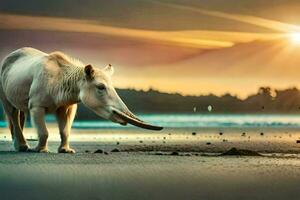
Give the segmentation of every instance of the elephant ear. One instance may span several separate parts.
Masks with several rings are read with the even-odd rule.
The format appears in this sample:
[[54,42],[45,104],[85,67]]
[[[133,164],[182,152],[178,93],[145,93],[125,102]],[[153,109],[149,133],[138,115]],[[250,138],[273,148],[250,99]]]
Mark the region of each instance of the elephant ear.
[[104,69],[105,73],[106,73],[110,76],[112,76],[114,72],[114,69],[112,65],[110,64],[108,64]]
[[87,80],[92,80],[94,77],[94,71],[93,67],[89,64],[90,65],[86,65],[84,69]]

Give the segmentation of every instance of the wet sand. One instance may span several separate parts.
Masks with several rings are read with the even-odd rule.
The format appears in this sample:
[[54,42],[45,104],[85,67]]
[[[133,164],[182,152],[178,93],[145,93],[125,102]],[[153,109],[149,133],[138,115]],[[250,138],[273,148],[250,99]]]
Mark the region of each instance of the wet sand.
[[[181,128],[171,129],[167,128],[159,132],[127,127],[129,128],[111,129],[73,129],[70,139],[72,145],[76,145],[76,152],[85,152],[85,150],[94,151],[100,148],[109,151],[113,148],[117,147],[126,151],[170,151],[193,152],[221,153],[233,147],[252,150],[264,153],[273,153],[300,154],[300,128]],[[49,141],[57,143],[60,140],[57,127],[49,125]],[[25,128],[25,137],[34,142],[29,142],[33,148],[35,145],[35,141],[37,137],[32,128]],[[0,142],[11,142],[11,136],[6,128],[0,128]],[[1,145],[0,150],[13,150],[12,145],[5,146]],[[49,150],[56,153],[58,144],[56,146],[51,144]]]
[[[13,152],[12,145],[7,130],[0,130],[0,199],[79,199],[99,199],[104,200],[123,199],[127,200],[138,199],[209,199],[270,199],[274,200],[285,199],[296,200],[300,199],[299,185],[300,175],[300,158],[298,154],[300,150],[300,144],[295,143],[300,135],[298,130],[294,129],[288,130],[264,130],[263,136],[260,129],[246,130],[246,136],[241,135],[244,130],[221,130],[217,129],[199,130],[166,130],[160,133],[152,132],[142,132],[138,129],[105,130],[74,130],[71,145],[79,152],[75,154],[55,154],[58,145],[57,136],[50,138],[49,148],[52,153],[45,154]],[[245,148],[262,152],[265,156],[261,157],[217,156],[220,152],[232,147]],[[106,154],[93,153],[98,148],[110,153]],[[172,156],[168,154],[174,150],[178,151],[180,156]],[[34,136],[28,130],[26,136],[34,140]],[[123,152],[109,152],[116,148]],[[203,152],[213,156],[201,156]],[[35,145],[36,141],[30,141],[31,146]],[[163,155],[155,154],[160,151]],[[196,135],[191,134],[196,131]]]

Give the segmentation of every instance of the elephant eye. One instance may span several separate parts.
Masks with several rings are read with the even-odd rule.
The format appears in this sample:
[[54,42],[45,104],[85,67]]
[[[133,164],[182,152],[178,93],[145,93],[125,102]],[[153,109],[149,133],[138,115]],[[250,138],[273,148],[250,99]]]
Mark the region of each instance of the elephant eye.
[[106,89],[105,85],[103,84],[98,84],[100,85],[96,85],[96,88],[100,91],[102,91]]

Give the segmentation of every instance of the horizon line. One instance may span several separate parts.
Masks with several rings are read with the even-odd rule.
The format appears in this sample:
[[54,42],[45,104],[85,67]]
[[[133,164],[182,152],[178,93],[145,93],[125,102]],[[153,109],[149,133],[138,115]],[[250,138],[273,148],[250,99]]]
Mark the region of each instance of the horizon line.
[[211,96],[222,97],[228,95],[235,97],[242,100],[246,99],[251,96],[254,95],[258,94],[260,88],[270,88],[270,91],[273,92],[280,91],[284,91],[288,90],[295,89],[300,92],[300,88],[299,88],[296,86],[292,86],[286,87],[283,89],[278,89],[268,86],[261,86],[257,88],[257,92],[255,93],[249,93],[245,98],[241,98],[239,95],[233,94],[230,91],[222,93],[224,94],[218,95],[214,94],[213,92],[204,94],[205,93],[199,94],[183,94],[183,93],[178,91],[176,92],[170,92],[157,89],[153,87],[149,87],[148,89],[140,89],[132,87],[122,88],[120,88],[116,87],[117,90],[133,90],[139,92],[147,92],[145,93],[152,91],[157,92],[163,94],[167,94],[174,95],[178,94],[184,97],[194,97],[207,96]]

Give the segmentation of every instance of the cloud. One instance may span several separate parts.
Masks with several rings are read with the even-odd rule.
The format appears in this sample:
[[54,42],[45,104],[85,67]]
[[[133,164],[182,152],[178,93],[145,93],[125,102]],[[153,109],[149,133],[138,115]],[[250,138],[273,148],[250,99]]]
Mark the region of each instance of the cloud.
[[188,38],[174,34],[173,32],[161,31],[154,31],[133,29],[113,27],[100,25],[93,21],[71,19],[48,17],[40,17],[28,16],[5,14],[0,14],[0,29],[14,29],[37,30],[64,31],[69,32],[96,33],[120,37],[125,37],[129,38],[147,40],[155,42],[165,43],[173,45],[189,47],[196,48],[213,48],[228,47],[233,45],[233,43],[229,41],[210,40],[206,39],[196,38]]
[[[29,16],[0,13],[0,29],[4,35],[5,30],[11,30],[1,41],[18,45],[18,41],[25,41],[29,37],[28,44],[35,46],[43,42],[45,46],[56,45],[55,48],[72,53],[79,57],[84,57],[88,60],[100,61],[104,63],[115,63],[122,67],[122,73],[116,74],[118,81],[117,86],[147,88],[151,86],[166,91],[179,91],[185,94],[214,93],[221,94],[225,91],[232,91],[238,94],[245,95],[254,90],[258,85],[275,83],[279,85],[284,83],[274,80],[280,76],[288,77],[286,84],[296,83],[290,78],[296,75],[295,71],[299,63],[297,51],[291,49],[289,43],[278,46],[278,38],[287,36],[287,32],[298,29],[293,25],[249,16],[229,14],[213,11],[201,10],[203,14],[210,15],[270,28],[275,33],[259,33],[201,30],[187,30],[165,31],[125,28],[110,26],[104,26],[93,20],[83,20],[52,17]],[[10,39],[12,30],[18,32],[20,37]],[[293,50],[294,54],[282,51],[286,49]],[[269,42],[260,45],[260,41],[273,40]],[[56,42],[47,38],[56,36]],[[30,33],[22,35],[22,31]],[[239,78],[232,79],[233,75]],[[253,82],[258,83],[253,86]],[[197,87],[189,87],[192,85]]]
[[300,26],[295,25],[273,20],[262,18],[254,16],[235,14],[231,14],[223,12],[218,11],[206,10],[204,9],[187,6],[176,4],[162,2],[150,0],[151,2],[163,5],[170,7],[187,10],[198,13],[211,16],[218,17],[226,19],[233,20],[240,22],[246,23],[258,26],[270,29],[270,30],[283,32],[285,33],[300,32]]
[[221,48],[230,47],[240,42],[250,42],[248,41],[263,39],[263,40],[282,36],[279,34],[272,34],[235,32],[215,31],[208,31],[204,30],[200,31],[161,31],[145,30],[124,28],[101,25],[94,21],[90,20],[83,20],[62,18],[33,16],[17,15],[0,13],[0,29],[36,30],[58,31],[67,32],[90,33],[95,33],[100,34],[131,39],[149,41],[155,43],[186,47],[190,48],[207,49]]

